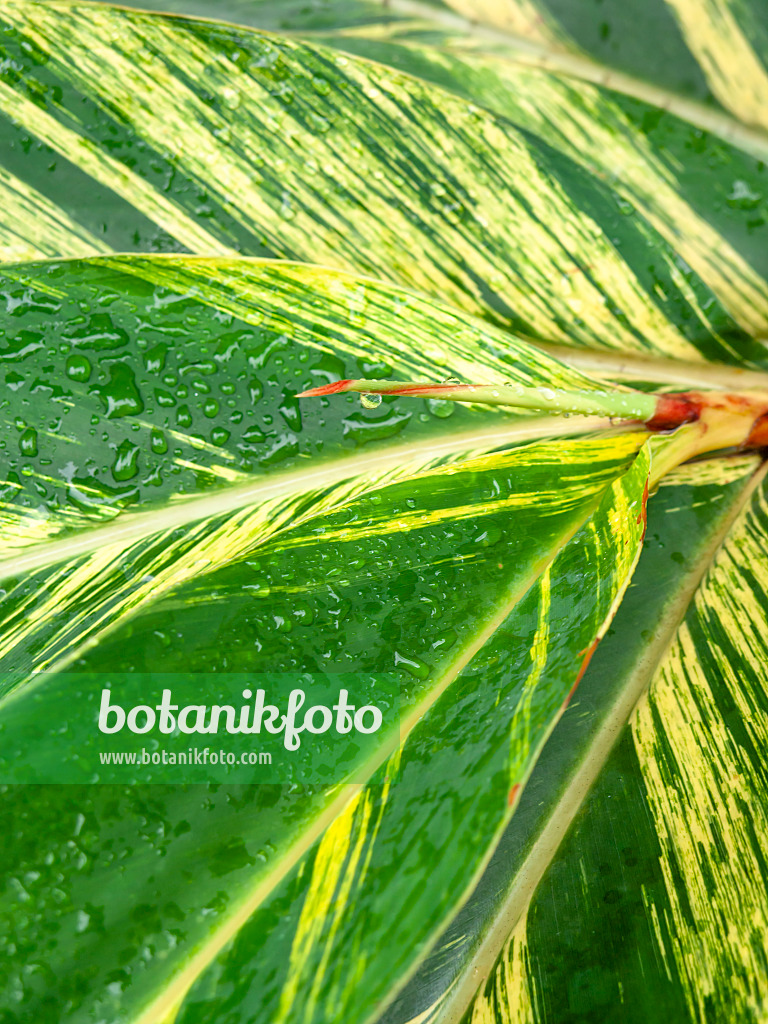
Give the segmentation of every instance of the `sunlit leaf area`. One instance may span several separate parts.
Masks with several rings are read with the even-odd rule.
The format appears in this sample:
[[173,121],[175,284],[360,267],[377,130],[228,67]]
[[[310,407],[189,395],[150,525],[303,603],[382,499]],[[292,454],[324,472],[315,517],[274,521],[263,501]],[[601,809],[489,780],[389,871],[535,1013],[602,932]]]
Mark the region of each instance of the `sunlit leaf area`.
[[[760,1024],[768,1019],[768,228],[768,8],[762,0],[128,0],[120,6],[86,0],[0,1],[0,1024]],[[255,758],[234,771],[210,756],[238,732]],[[267,702],[268,684],[300,695],[284,714]],[[103,752],[131,748],[146,759],[107,761]],[[160,760],[183,746],[188,762]],[[170,705],[185,685],[191,706]]]

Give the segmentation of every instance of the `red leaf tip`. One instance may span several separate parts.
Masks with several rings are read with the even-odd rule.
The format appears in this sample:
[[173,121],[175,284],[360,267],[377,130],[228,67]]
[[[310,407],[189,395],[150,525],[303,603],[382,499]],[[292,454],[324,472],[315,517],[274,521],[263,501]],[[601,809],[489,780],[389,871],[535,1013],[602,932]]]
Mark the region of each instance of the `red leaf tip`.
[[346,379],[327,384],[319,387],[310,389],[296,395],[297,398],[304,397],[318,397],[333,394],[347,390],[347,386],[354,382],[350,379]]

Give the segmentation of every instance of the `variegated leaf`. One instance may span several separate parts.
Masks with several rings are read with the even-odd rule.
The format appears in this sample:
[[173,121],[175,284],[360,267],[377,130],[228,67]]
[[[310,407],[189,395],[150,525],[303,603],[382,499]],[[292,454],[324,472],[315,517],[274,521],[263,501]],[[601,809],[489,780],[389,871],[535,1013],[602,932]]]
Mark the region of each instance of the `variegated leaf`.
[[[360,1021],[394,996],[482,868],[539,753],[629,579],[640,549],[652,455],[648,432],[639,429],[527,442],[554,429],[553,423],[440,403],[360,409],[353,395],[299,407],[292,396],[309,385],[369,364],[404,376],[482,367],[489,379],[595,388],[587,378],[481,323],[409,293],[331,271],[271,263],[167,257],[114,257],[6,268],[3,282],[12,330],[4,354],[15,385],[5,511],[3,660],[6,720],[24,726],[46,695],[34,671],[333,671],[395,673],[401,684],[404,738],[397,784],[361,793],[352,787],[141,788],[98,786],[76,793],[78,842],[55,786],[24,790],[25,813],[50,823],[7,847],[7,885],[25,884],[12,873],[20,855],[33,873],[40,917],[11,904],[6,922],[16,948],[36,948],[41,959],[37,974],[9,956],[5,1011],[44,1020],[149,1022],[165,1018],[225,946],[249,950],[266,935],[260,908],[293,892],[299,911],[287,954],[274,941],[254,965],[258,1019],[326,1020],[331,1008]],[[422,850],[412,831],[415,810],[436,823],[429,844],[433,875],[424,883]],[[74,756],[92,725],[73,702],[67,742]],[[395,752],[383,743],[364,769],[374,779]],[[661,454],[687,443],[683,433],[653,442]],[[137,848],[137,816],[153,824]],[[69,978],[50,998],[50,976]]]
[[[768,296],[760,256],[736,233],[694,206],[678,171],[617,112],[617,155],[631,151],[628,182],[613,183],[595,154],[605,149],[599,111],[585,113],[581,131],[595,128],[592,144],[569,143],[509,123],[509,102],[502,97],[500,117],[412,77],[319,47],[226,26],[79,4],[43,4],[4,0],[3,72],[0,94],[5,139],[3,192],[5,259],[110,250],[175,250],[284,256],[367,272],[413,286],[535,338],[561,345],[663,354],[678,360],[764,361],[764,349],[749,338],[768,321]],[[725,149],[735,164],[717,175],[729,189],[735,177],[755,189],[755,163]],[[548,101],[530,81],[523,86],[529,107]],[[554,132],[573,138],[571,119],[562,109]],[[481,75],[480,102],[494,85]],[[459,70],[465,97],[475,89]]]
[[[766,527],[764,469],[731,488],[730,505],[711,501],[725,495],[722,472],[700,486],[700,502],[679,507],[670,487],[667,517],[691,524],[711,508],[710,535],[698,534],[699,554],[690,560],[693,533],[659,531],[665,547],[652,558],[654,521],[651,517],[647,569],[637,572],[638,598],[622,609],[582,691],[591,717],[589,689],[603,678],[601,698],[619,660],[651,682],[556,855],[528,889],[511,900],[505,922],[508,935],[495,965],[493,949],[501,934],[453,960],[453,975],[469,972],[471,956],[482,982],[465,1021],[641,1021],[759,1020],[764,1002],[766,939],[762,837],[765,794],[761,732],[766,718],[763,643],[766,609],[764,575]],[[655,621],[646,603],[670,557],[699,577],[712,556],[712,535],[725,539],[677,629],[669,632],[685,607],[663,595],[672,614]],[[450,987],[451,971],[445,972],[428,1020],[457,1020],[480,979]],[[574,705],[559,726],[566,758],[579,741],[578,705]],[[539,761],[540,792],[550,793],[553,762]],[[637,629],[645,620],[652,629],[650,658]],[[514,828],[506,840],[515,851]]]

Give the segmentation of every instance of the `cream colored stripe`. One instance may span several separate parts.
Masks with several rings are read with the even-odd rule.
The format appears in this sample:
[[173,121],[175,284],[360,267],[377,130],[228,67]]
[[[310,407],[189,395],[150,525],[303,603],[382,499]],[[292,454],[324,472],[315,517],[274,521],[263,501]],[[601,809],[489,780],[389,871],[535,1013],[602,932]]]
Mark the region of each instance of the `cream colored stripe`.
[[[735,14],[736,4],[727,0],[666,0],[679,24],[686,43],[705,73],[710,88],[719,101],[741,121],[762,129],[768,129],[768,73],[755,52]],[[758,6],[757,15],[764,17],[765,9]]]
[[[538,689],[541,676],[547,664],[550,639],[551,581],[551,565],[545,571],[540,578],[538,586],[540,591],[539,620],[530,651],[532,665],[523,685],[522,692],[510,722],[510,755],[507,770],[510,787],[518,782],[523,776],[531,756],[531,708]],[[593,520],[586,525],[593,528]]]
[[[540,11],[536,19],[528,19],[529,0],[508,0],[510,6],[523,9],[526,27],[516,30],[504,27],[490,14],[488,24],[478,24],[472,13],[476,6],[476,0],[446,0],[451,6],[466,13],[465,17],[418,0],[389,0],[389,5],[394,12],[424,20],[467,35],[481,45],[491,46],[521,62],[607,87],[672,113],[698,127],[712,133],[762,160],[768,159],[768,133],[745,124],[702,103],[677,95],[645,81],[606,67],[584,55],[572,41],[553,42],[557,32],[552,23],[546,23]],[[493,0],[487,0],[491,10],[497,9]],[[512,16],[502,14],[513,26]]]
[[34,546],[0,560],[0,579],[79,557],[110,544],[130,545],[150,535],[188,525],[219,514],[231,513],[248,505],[335,486],[341,481],[364,475],[414,471],[410,460],[423,460],[425,451],[436,461],[453,455],[551,436],[574,435],[600,429],[604,432],[609,424],[606,420],[591,418],[564,423],[556,417],[509,425],[493,430],[486,428],[453,436],[441,442],[432,437],[422,444],[401,445],[370,454],[338,460],[312,470],[306,468],[282,474],[270,474],[268,481],[259,479],[244,485],[186,500],[182,499],[152,512],[121,515],[115,522],[96,526],[87,532]]
[[527,943],[527,910],[521,916],[514,930],[505,944],[498,964],[491,980],[480,990],[471,1010],[468,1024],[534,1024],[540,1018],[536,1011],[536,978],[531,966]]
[[188,216],[177,206],[154,189],[141,177],[107,154],[97,145],[61,123],[22,94],[0,80],[0,110],[96,180],[109,188],[167,231],[172,236],[193,251],[200,251],[214,255],[233,255],[235,250],[223,244]]
[[0,165],[0,205],[3,210],[3,223],[0,227],[0,260],[7,262],[19,262],[43,257],[80,254],[84,251],[90,253],[110,253],[108,246],[75,221],[63,210],[38,191]]

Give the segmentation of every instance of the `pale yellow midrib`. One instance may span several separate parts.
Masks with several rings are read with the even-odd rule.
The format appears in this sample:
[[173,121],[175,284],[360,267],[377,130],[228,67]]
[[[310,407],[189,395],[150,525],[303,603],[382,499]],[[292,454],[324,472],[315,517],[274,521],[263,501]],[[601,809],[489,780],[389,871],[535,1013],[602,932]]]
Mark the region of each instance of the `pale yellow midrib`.
[[666,610],[651,644],[643,650],[623,692],[617,699],[596,736],[588,757],[579,767],[572,777],[550,817],[530,850],[504,903],[502,911],[446,998],[440,1000],[433,1019],[436,1024],[460,1024],[480,988],[485,984],[508,937],[527,909],[538,885],[590,789],[633,712],[645,695],[655,672],[674,639],[689,606],[708,569],[735,522],[768,472],[768,463],[764,463],[751,478],[720,529],[702,554],[696,568],[689,575],[689,581]]
[[410,459],[427,455],[436,460],[454,454],[462,456],[474,449],[501,447],[507,444],[553,436],[569,436],[609,428],[609,420],[595,417],[565,420],[557,417],[537,418],[525,422],[493,429],[485,428],[453,435],[443,440],[433,438],[394,447],[376,453],[340,458],[314,469],[298,467],[286,473],[270,475],[270,480],[257,477],[247,483],[210,494],[175,502],[156,510],[134,514],[126,513],[107,525],[100,525],[76,535],[41,544],[0,561],[0,579],[32,571],[87,554],[99,547],[114,543],[133,543],[147,536],[186,526],[206,518],[235,512],[250,504],[262,503],[292,494],[323,490],[349,478],[399,468]]
[[[691,362],[639,356],[604,350],[577,349],[533,340],[531,344],[567,365],[586,373],[605,378],[615,377],[630,380],[651,380],[676,386],[682,389],[706,389],[736,391],[748,389],[768,389],[768,372],[732,366],[714,362]],[[768,346],[765,353],[768,358]]]
[[[158,1019],[166,1020],[173,1010],[180,1007],[186,994],[194,982],[226,944],[234,937],[260,904],[311,848],[315,841],[365,784],[341,785],[339,794],[284,856],[277,867],[265,877],[217,933],[153,1002],[134,1018],[130,1024],[157,1024]],[[596,509],[603,494],[598,493],[584,513],[584,517],[552,542],[551,554],[533,565],[527,577],[521,581],[479,633],[460,652],[425,698],[401,719],[399,732],[390,743],[383,745],[361,770],[369,778],[405,740],[412,729],[424,716],[505,620],[520,600]],[[477,871],[481,872],[492,854],[491,850]]]
[[[511,33],[501,28],[474,22],[454,12],[438,9],[417,0],[389,0],[388,9],[395,13],[432,22],[492,45],[507,47],[516,61],[528,63],[556,72],[561,72],[606,87],[664,110],[734,145],[761,160],[768,159],[768,133],[743,124],[726,113],[721,113],[703,104],[669,92],[650,83],[604,66],[583,55],[553,48],[545,43]],[[504,52],[494,56],[505,57]]]

